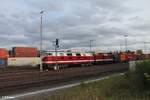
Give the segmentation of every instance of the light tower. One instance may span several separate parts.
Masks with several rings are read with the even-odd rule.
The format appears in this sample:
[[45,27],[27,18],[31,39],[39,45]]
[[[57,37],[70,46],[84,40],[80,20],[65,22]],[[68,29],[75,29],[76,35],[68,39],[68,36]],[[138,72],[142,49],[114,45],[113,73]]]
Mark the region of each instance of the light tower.
[[93,40],[90,40],[90,52],[92,52],[92,44]]
[[128,51],[127,48],[127,39],[128,35],[124,35],[125,39],[125,51],[127,52]]
[[[42,61],[42,57],[43,46],[42,48],[43,42],[43,15],[44,11],[41,11],[40,13],[41,17],[40,26],[40,57]],[[43,70],[42,62],[40,64],[40,71],[44,71]]]

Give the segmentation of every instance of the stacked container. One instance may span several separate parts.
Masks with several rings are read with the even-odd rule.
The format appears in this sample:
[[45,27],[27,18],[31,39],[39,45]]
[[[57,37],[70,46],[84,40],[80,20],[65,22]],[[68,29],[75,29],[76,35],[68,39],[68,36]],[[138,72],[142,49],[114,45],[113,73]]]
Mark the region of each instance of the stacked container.
[[0,67],[5,67],[6,65],[7,60],[8,56],[8,51],[6,49],[2,48],[0,48]]
[[38,56],[38,52],[37,48],[29,47],[14,47],[12,51],[14,57],[37,57]]
[[127,54],[126,53],[122,53],[121,52],[120,57],[121,62],[126,62],[127,60]]

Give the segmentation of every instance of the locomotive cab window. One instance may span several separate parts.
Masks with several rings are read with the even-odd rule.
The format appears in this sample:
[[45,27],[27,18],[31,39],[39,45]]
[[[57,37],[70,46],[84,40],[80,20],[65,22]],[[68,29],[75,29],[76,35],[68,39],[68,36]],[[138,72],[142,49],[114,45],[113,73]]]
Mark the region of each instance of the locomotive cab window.
[[67,53],[67,56],[72,56],[72,53]]
[[81,56],[81,54],[80,53],[76,53],[76,56]]

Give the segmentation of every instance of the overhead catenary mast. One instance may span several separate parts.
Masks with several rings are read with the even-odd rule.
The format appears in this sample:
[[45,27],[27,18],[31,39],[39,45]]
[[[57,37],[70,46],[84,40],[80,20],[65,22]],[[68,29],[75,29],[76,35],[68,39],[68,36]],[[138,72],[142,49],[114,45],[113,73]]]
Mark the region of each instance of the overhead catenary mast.
[[[40,57],[42,60],[42,55],[43,47],[42,49],[43,41],[43,15],[44,11],[41,11],[40,13],[41,17],[40,26]],[[42,61],[40,64],[40,71],[43,71]]]
[[92,44],[93,40],[90,40],[90,52],[92,52]]
[[148,53],[147,46],[147,44],[150,44],[150,42],[144,42],[144,52],[147,53]]
[[127,39],[128,35],[124,35],[125,39],[125,51],[127,52],[128,51],[127,46]]

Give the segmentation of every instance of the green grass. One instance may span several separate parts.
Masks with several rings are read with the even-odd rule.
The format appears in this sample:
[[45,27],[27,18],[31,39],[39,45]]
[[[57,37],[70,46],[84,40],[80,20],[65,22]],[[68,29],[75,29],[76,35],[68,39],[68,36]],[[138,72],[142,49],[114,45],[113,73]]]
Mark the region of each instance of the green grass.
[[[136,66],[136,71],[132,72],[129,72],[124,75],[120,76],[116,76],[114,75],[107,79],[106,79],[92,83],[86,84],[83,82],[78,86],[76,86],[72,88],[60,91],[52,95],[50,95],[46,97],[41,97],[41,99],[39,98],[38,100],[150,100],[150,61],[144,61],[146,62],[138,63]],[[34,100],[33,98],[32,100]]]
[[65,91],[62,91],[53,95],[49,96],[47,100],[150,100],[150,61],[145,61],[141,63],[138,63],[136,66],[136,71],[132,72],[129,72],[122,76],[113,76],[108,79],[106,79],[96,82],[88,84],[86,84],[82,83],[81,85],[74,87]]
[[136,87],[133,82],[128,79],[128,75],[123,75],[125,76],[112,76],[111,78],[96,82],[88,84],[86,84],[82,83],[82,84],[73,88],[69,89],[65,91],[62,91],[53,95],[49,96],[47,100],[149,100],[149,94],[147,90],[147,92],[139,91],[140,90],[134,87]]

